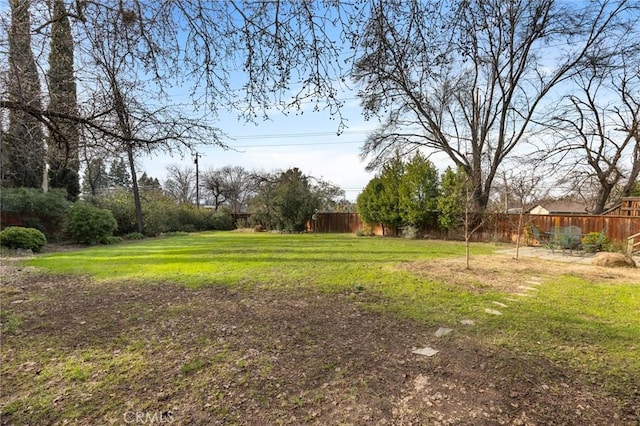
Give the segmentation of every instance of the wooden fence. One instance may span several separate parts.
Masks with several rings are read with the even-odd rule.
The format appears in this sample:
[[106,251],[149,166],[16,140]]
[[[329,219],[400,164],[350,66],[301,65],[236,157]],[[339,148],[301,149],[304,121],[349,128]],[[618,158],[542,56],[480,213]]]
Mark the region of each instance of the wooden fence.
[[[552,232],[556,227],[573,226],[581,227],[582,233],[599,232],[606,227],[608,239],[626,243],[626,238],[640,232],[640,217],[635,216],[589,215],[523,215],[523,224],[529,224],[537,226],[541,232]],[[311,232],[354,233],[359,230],[372,232],[376,235],[383,235],[384,230],[381,226],[377,225],[372,228],[362,222],[358,213],[316,213],[315,220],[307,222],[307,230]],[[494,217],[473,236],[474,241],[512,242],[517,234],[518,215],[501,214]],[[424,229],[423,231],[434,237],[441,237],[445,235],[434,229]]]
[[[523,215],[523,223],[537,226],[542,233],[555,231],[554,229],[567,226],[575,226],[580,228],[583,234],[600,231],[606,227],[606,234],[609,239],[624,243],[628,237],[640,231],[640,217],[601,215]],[[517,233],[518,215],[500,215],[491,223],[479,232],[478,239],[484,241],[512,242]]]
[[620,202],[616,207],[609,210],[605,214],[611,215],[628,216],[640,217],[640,197],[623,197]]
[[313,220],[307,222],[306,228],[309,232],[332,233],[353,233],[366,228],[366,224],[362,222],[358,213],[316,213]]

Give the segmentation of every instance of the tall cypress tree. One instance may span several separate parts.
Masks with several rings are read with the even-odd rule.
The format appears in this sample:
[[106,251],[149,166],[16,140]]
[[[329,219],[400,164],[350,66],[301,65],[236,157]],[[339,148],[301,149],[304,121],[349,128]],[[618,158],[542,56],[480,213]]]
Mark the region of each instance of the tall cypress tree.
[[[53,19],[49,61],[48,82],[50,99],[49,110],[72,116],[77,116],[77,103],[76,84],[74,76],[74,43],[69,20],[63,0],[53,0]],[[50,167],[50,187],[66,188],[69,199],[75,200],[80,192],[79,177],[79,156],[78,152],[79,134],[75,123],[67,122],[58,118],[54,123],[57,129],[51,133],[48,142],[48,155]]]
[[[42,186],[45,163],[45,148],[43,127],[40,122],[27,113],[19,109],[10,109],[8,128],[2,139],[2,171],[3,177],[11,181],[14,186],[29,187],[36,188]],[[40,110],[42,105],[38,73],[31,46],[31,32],[30,23],[29,0],[10,0],[11,16],[11,25],[9,33],[9,66],[8,99],[26,107],[30,107]]]

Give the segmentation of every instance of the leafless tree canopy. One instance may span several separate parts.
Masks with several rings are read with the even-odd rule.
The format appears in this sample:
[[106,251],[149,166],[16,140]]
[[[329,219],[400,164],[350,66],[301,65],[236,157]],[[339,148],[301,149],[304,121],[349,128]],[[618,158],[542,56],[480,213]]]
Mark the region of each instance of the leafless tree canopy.
[[630,6],[632,2],[588,2],[578,7],[573,3],[546,0],[506,1],[499,0],[415,1],[377,1],[363,37],[363,52],[356,63],[354,75],[361,88],[362,104],[366,112],[383,116],[384,120],[378,131],[369,136],[361,154],[371,160],[369,167],[376,167],[399,147],[406,152],[422,147],[446,153],[453,162],[464,169],[471,178],[477,212],[486,207],[494,179],[501,164],[514,150],[543,129],[544,103],[553,90],[576,72],[591,49],[614,30],[616,21]]
[[193,204],[196,199],[195,174],[195,169],[187,166],[185,168],[175,164],[167,167],[167,178],[162,185],[165,193],[179,203],[184,204]]
[[[317,2],[279,1],[242,1],[206,2],[187,0],[126,0],[101,2],[85,1],[67,4],[76,43],[76,62],[85,105],[76,120],[95,136],[124,137],[112,128],[103,108],[95,108],[96,103],[113,103],[116,98],[112,85],[117,82],[126,103],[143,102],[150,116],[162,114],[169,98],[177,92],[193,101],[193,106],[215,113],[221,108],[236,110],[246,119],[262,118],[274,110],[288,110],[300,107],[303,102],[312,102],[337,114],[341,104],[336,95],[340,78],[344,73],[340,56],[344,46],[343,15],[350,5],[331,1]],[[2,96],[2,107],[22,110],[37,117],[46,124],[53,118],[71,118],[64,111],[41,111]],[[53,18],[45,14],[33,26],[45,44]],[[156,141],[158,132],[145,132],[131,136],[135,142]],[[184,133],[172,127],[163,133],[180,137]],[[27,4],[38,5],[42,0],[23,0]],[[126,96],[128,91],[138,91],[135,96]],[[150,117],[137,117],[142,123]]]
[[256,176],[259,173],[250,171],[238,166],[226,166],[219,169],[205,171],[203,178],[203,188],[210,204],[217,210],[224,205],[234,214],[242,213],[248,211],[248,201],[255,193],[257,189]]
[[600,44],[572,79],[575,91],[561,99],[552,122],[557,135],[556,144],[547,147],[547,157],[563,164],[565,179],[572,183],[577,193],[595,189],[593,212],[600,213],[604,211],[609,201],[620,196],[629,196],[640,173],[640,49],[637,42],[640,37],[640,14],[633,24],[623,33]]

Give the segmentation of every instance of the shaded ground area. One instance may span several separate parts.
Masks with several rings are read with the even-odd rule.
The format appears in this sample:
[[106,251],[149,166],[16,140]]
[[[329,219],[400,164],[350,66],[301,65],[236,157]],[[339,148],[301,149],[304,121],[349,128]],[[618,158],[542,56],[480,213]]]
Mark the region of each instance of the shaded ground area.
[[[315,293],[306,290],[281,292],[210,287],[194,290],[175,285],[144,285],[132,283],[95,284],[86,279],[47,276],[28,269],[18,270],[4,264],[2,293],[3,327],[13,324],[3,336],[1,378],[2,424],[154,424],[369,424],[373,425],[584,424],[637,424],[637,413],[606,396],[596,383],[588,382],[571,370],[530,355],[481,346],[463,330],[439,339],[433,336],[436,326],[363,310],[361,302],[373,296],[364,293],[336,294]],[[430,358],[413,355],[411,350],[436,342],[440,353]]]

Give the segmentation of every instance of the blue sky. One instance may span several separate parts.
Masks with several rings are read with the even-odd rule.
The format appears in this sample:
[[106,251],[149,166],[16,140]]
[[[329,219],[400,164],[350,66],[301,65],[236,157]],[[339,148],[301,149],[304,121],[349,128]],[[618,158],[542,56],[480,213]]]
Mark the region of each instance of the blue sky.
[[[217,169],[227,166],[240,166],[250,170],[262,170],[268,172],[296,167],[309,176],[323,179],[337,185],[344,190],[346,199],[354,201],[375,173],[364,170],[368,161],[361,161],[360,151],[368,134],[378,126],[378,118],[364,120],[357,97],[347,94],[342,112],[348,127],[338,136],[339,121],[326,111],[314,111],[311,104],[300,113],[292,111],[287,115],[280,112],[272,112],[270,120],[247,123],[242,121],[232,112],[221,113],[219,119],[209,124],[218,127],[230,137],[223,140],[233,149],[226,150],[218,146],[202,146],[198,149],[200,154],[199,167],[201,173],[209,169]],[[158,154],[138,158],[141,164],[138,175],[143,172],[164,182],[167,166],[174,164],[182,166],[194,167],[193,157],[187,154],[183,157]],[[432,155],[431,159],[441,172],[452,162],[442,153]]]
[[[223,140],[234,150],[225,150],[218,146],[202,146],[199,151],[202,156],[199,161],[200,171],[228,166],[241,166],[250,170],[263,170],[267,172],[297,167],[307,175],[330,181],[345,190],[346,199],[354,200],[375,173],[365,171],[366,162],[360,160],[360,149],[368,133],[377,126],[377,120],[364,121],[357,98],[351,96],[345,103],[343,112],[349,126],[341,135],[337,135],[339,123],[325,111],[314,112],[311,107],[301,113],[291,112],[287,115],[277,112],[272,113],[269,121],[260,121],[254,124],[241,122],[233,112],[222,113],[217,121],[210,124],[218,127],[230,137]],[[149,175],[163,181],[166,176],[166,169],[170,164],[193,167],[193,157],[188,155],[183,158],[178,156],[152,155],[141,159],[140,175],[143,170]]]

